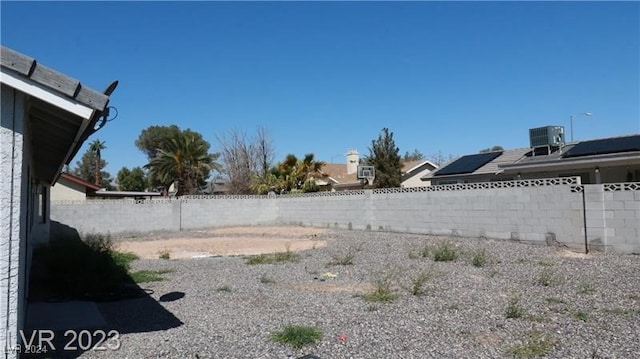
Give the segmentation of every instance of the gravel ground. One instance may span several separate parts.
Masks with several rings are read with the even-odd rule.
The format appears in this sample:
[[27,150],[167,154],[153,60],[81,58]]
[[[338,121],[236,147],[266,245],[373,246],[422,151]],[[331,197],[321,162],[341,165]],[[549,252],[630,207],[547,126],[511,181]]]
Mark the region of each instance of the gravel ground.
[[[118,351],[85,351],[81,358],[286,358],[314,354],[321,358],[513,358],[517,350],[548,348],[543,358],[640,358],[640,256],[597,254],[584,258],[569,256],[563,249],[484,239],[452,238],[364,231],[330,230],[316,237],[327,241],[329,246],[300,252],[300,262],[248,265],[243,257],[220,257],[174,260],[137,260],[133,269],[170,270],[165,281],[141,284],[152,295],[148,298],[98,304],[111,328],[120,331],[121,347]],[[270,334],[288,324],[317,326],[325,335],[317,344],[296,350],[270,340]],[[398,297],[391,303],[367,302],[362,295],[373,288],[374,279],[389,276]],[[426,246],[433,246],[444,241],[454,244],[459,257],[452,262],[435,262],[432,257],[422,258],[419,252]],[[431,274],[423,286],[424,295],[413,295],[409,289],[421,273]],[[514,297],[524,312],[520,318],[506,318],[506,309]],[[481,267],[472,265],[473,254],[485,250],[488,263]],[[354,254],[353,265],[328,265],[334,258],[342,258]],[[321,280],[327,271],[337,275],[334,279]]]

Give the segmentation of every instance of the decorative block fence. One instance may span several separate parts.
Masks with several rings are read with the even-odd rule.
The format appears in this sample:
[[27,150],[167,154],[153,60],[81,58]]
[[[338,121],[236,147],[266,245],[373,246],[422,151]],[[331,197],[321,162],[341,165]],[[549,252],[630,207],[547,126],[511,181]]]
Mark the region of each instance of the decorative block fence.
[[239,225],[267,225],[290,224],[309,226],[491,238],[564,245],[578,250],[593,249],[626,253],[640,253],[640,183],[581,185],[578,177],[447,185],[411,188],[401,188],[312,193],[295,195],[267,196],[187,196],[177,199],[145,200],[94,200],[82,202],[52,202],[51,219],[76,229],[81,233],[116,234],[157,231],[175,231]]

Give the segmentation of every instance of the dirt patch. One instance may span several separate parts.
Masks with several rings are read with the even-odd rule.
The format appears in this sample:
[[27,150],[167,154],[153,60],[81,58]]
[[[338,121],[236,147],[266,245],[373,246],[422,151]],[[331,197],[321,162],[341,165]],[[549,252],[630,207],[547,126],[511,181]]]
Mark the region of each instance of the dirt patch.
[[291,286],[286,284],[286,287],[290,288],[297,291],[310,292],[340,292],[361,293],[365,293],[373,290],[373,286],[369,284],[347,284],[326,281],[322,282],[317,282],[306,284],[300,284]]
[[280,252],[287,250],[297,251],[323,247],[327,244],[325,240],[319,240],[314,237],[323,233],[326,229],[298,227],[234,227],[201,231],[196,231],[201,235],[205,233],[211,236],[202,236],[186,238],[175,238],[140,241],[119,241],[117,245],[118,250],[132,252],[145,259],[159,258],[160,253],[168,253],[171,259],[234,255],[251,255]]
[[569,250],[567,249],[561,249],[563,250],[559,250],[556,254],[558,257],[571,258],[590,259],[596,257],[592,254],[587,254]]

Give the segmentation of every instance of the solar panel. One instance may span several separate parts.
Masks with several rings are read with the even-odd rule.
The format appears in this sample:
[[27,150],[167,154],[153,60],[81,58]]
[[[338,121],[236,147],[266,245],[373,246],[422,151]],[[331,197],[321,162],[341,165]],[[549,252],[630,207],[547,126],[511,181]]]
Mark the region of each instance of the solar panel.
[[436,172],[435,176],[446,175],[463,174],[470,173],[474,171],[501,155],[502,151],[493,152],[470,155],[467,155],[460,158]]
[[640,151],[640,135],[632,135],[634,136],[602,139],[598,140],[584,141],[577,144],[563,155],[563,158],[579,157],[583,156],[605,154],[626,152],[635,151]]

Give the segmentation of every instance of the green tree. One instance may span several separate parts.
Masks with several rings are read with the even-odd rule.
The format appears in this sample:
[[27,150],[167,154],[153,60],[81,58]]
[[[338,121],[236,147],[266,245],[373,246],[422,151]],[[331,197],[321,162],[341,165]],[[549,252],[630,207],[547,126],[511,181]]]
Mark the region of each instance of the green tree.
[[[136,147],[142,151],[147,156],[149,163],[159,155],[160,151],[171,151],[172,144],[172,140],[185,136],[192,137],[196,145],[206,148],[207,153],[209,151],[210,145],[201,134],[190,129],[182,130],[176,125],[169,126],[151,126],[143,130],[135,142]],[[153,173],[149,173],[148,180],[150,187],[164,186],[166,188],[172,183],[166,184]],[[204,175],[205,180],[209,177],[210,171],[206,169]]]
[[159,180],[161,184],[168,188],[174,181],[178,181],[178,186],[177,195],[185,195],[197,193],[201,187],[205,185],[211,170],[219,170],[219,165],[216,161],[219,155],[208,153],[209,148],[209,144],[201,140],[201,136],[197,136],[189,132],[183,132],[175,138],[172,138],[163,145],[164,148],[158,149],[156,155],[145,167],[149,168],[151,177]]
[[110,190],[114,189],[111,183],[111,175],[103,169],[107,166],[107,162],[101,158],[98,161],[97,153],[90,148],[88,148],[79,161],[76,162],[76,165],[72,172],[75,175],[91,183],[96,183],[96,172],[99,173],[98,185],[102,188]]
[[394,141],[392,132],[389,132],[388,128],[383,128],[377,140],[373,140],[369,151],[369,155],[365,161],[368,165],[374,166],[375,172],[374,186],[378,188],[387,188],[400,187],[401,183],[401,157],[399,154],[399,150]]
[[402,161],[406,162],[413,161],[417,161],[422,160],[426,157],[421,152],[416,149],[411,153],[410,153],[407,151],[402,159]]
[[96,139],[89,144],[89,149],[95,153],[94,178],[94,182],[97,186],[101,184],[101,170],[100,166],[101,160],[101,150],[106,148],[105,142],[98,139]]
[[123,167],[117,174],[116,179],[119,191],[145,191],[147,186],[147,181],[146,176],[142,168],[138,167],[135,167],[130,170],[126,167]]
[[319,171],[326,163],[322,161],[316,161],[314,154],[306,154],[301,160],[292,154],[288,154],[283,161],[272,168],[268,176],[263,177],[266,182],[259,182],[253,187],[259,192],[263,192],[271,188],[278,190],[283,190],[297,192],[314,192],[319,189],[314,180],[320,175]]

